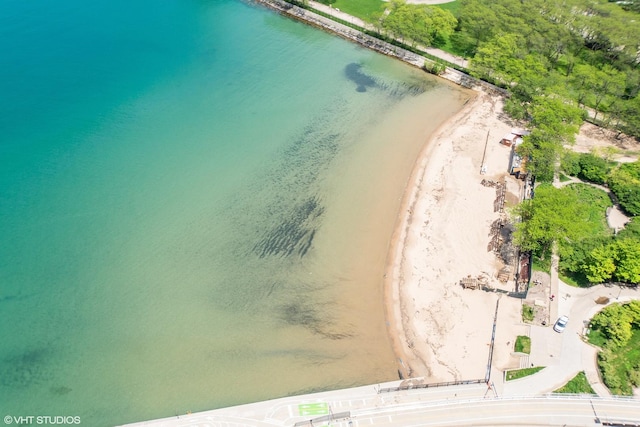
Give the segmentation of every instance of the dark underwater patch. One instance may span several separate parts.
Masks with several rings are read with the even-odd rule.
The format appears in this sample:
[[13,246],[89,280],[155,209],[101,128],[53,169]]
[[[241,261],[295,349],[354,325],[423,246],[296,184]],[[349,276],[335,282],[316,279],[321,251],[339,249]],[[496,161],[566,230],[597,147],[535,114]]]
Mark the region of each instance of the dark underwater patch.
[[29,350],[20,354],[3,359],[0,363],[0,383],[4,386],[14,388],[23,388],[46,381],[49,377],[46,367],[51,351],[45,347]]
[[58,396],[62,396],[67,394],[71,392],[72,390],[71,388],[64,386],[54,386],[56,387],[51,387],[49,390],[52,394]]
[[332,340],[338,340],[354,336],[351,333],[331,331],[331,322],[326,315],[321,318],[321,310],[322,306],[316,303],[311,304],[299,302],[291,302],[281,306],[281,317],[288,325],[300,326],[304,327],[313,333]]
[[280,256],[284,257],[294,255],[301,257],[305,256],[310,248],[317,230],[316,219],[321,216],[324,210],[315,196],[306,200],[297,206],[282,219],[279,224],[266,233],[260,241],[254,246],[254,250],[260,258],[271,256]]
[[356,90],[359,92],[366,92],[367,88],[372,88],[376,87],[376,81],[370,76],[366,74],[362,71],[362,65],[355,63],[349,63],[345,68],[345,75],[349,80],[354,82],[357,86]]

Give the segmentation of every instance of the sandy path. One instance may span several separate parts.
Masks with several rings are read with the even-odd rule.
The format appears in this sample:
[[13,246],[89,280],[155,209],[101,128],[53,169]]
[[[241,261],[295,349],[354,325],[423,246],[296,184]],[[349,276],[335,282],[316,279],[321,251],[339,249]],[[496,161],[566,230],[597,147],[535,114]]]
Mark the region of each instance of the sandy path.
[[[500,285],[495,278],[501,265],[492,252],[487,252],[490,224],[501,216],[494,211],[495,189],[481,185],[482,178],[497,181],[507,175],[509,149],[499,144],[499,139],[512,128],[503,115],[501,99],[481,93],[466,105],[460,113],[436,132],[416,164],[394,239],[395,244],[390,251],[387,273],[387,303],[391,334],[395,339],[396,350],[405,375],[416,377],[425,376],[429,382],[484,378],[493,321],[498,294],[462,289],[458,280],[468,275],[476,276],[483,271],[492,277],[491,284]],[[523,327],[519,325],[520,300],[502,297],[500,303],[500,325],[497,336],[494,365],[503,367],[514,363],[510,345]],[[508,188],[515,193],[507,197],[513,200],[517,198],[518,183],[510,177]],[[479,174],[486,140],[486,160],[487,174]]]

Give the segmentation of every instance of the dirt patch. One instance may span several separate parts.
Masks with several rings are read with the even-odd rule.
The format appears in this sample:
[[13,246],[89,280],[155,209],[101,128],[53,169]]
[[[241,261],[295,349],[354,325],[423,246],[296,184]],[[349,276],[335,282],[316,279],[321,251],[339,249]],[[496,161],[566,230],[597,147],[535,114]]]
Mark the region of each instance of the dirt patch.
[[616,161],[625,162],[632,162],[637,160],[640,153],[640,143],[636,138],[632,137],[588,123],[584,123],[581,127],[575,143],[571,148],[574,151],[584,153],[595,151],[603,155],[609,156]]

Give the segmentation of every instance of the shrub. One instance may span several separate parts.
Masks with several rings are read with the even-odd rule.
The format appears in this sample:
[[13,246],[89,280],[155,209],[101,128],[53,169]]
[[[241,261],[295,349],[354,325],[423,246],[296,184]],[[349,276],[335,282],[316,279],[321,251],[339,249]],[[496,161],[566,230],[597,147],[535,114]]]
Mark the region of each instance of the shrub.
[[440,75],[444,73],[446,69],[446,67],[443,63],[435,62],[425,61],[423,68],[426,71],[432,74],[436,75]]
[[608,183],[610,188],[618,200],[621,206],[625,211],[634,216],[640,215],[640,160],[633,163],[622,164],[619,168],[612,171],[608,178]]
[[640,241],[640,217],[633,217],[630,222],[626,224],[624,228],[618,233],[617,238],[633,238]]
[[598,355],[598,363],[605,385],[615,394],[631,395],[632,387],[640,382],[640,336],[640,301],[633,301],[625,305],[613,304],[605,308],[592,319],[592,329],[589,335],[589,341],[600,345],[603,349]]
[[579,160],[580,158],[580,154],[566,149],[561,158],[561,170],[567,174],[571,176],[577,176],[580,172],[580,164]]
[[518,336],[515,343],[514,347],[514,351],[517,352],[521,353],[530,354],[531,348],[531,338],[527,336]]
[[527,304],[523,304],[522,309],[522,318],[524,322],[532,322],[534,319],[535,312],[534,307],[531,306]]
[[612,164],[604,159],[597,156],[591,153],[580,155],[578,161],[580,169],[578,177],[583,180],[599,184],[604,184],[609,173],[612,167]]

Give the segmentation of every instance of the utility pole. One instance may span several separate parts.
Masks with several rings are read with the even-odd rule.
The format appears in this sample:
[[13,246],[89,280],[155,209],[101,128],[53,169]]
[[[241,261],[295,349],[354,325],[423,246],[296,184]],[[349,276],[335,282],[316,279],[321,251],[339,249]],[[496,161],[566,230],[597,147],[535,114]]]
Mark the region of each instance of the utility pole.
[[485,174],[486,172],[486,166],[484,162],[485,162],[486,153],[488,142],[490,130],[487,133],[482,160],[481,165],[480,174]]

